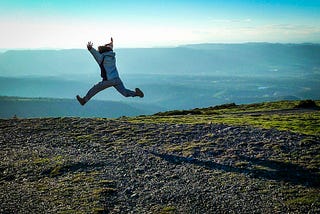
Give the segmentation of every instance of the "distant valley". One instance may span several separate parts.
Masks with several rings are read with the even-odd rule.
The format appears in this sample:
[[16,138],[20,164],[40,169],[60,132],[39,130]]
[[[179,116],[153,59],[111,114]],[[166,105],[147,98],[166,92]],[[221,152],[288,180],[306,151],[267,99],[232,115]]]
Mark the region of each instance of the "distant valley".
[[[238,104],[280,100],[320,99],[320,44],[281,44],[259,43],[245,43],[243,44],[202,44],[188,45],[172,48],[148,48],[116,49],[118,70],[123,81],[127,87],[133,89],[139,86],[145,93],[145,97],[141,99],[133,98],[124,98],[113,89],[108,89],[95,96],[93,102],[108,101],[137,106],[143,111],[124,112],[120,115],[132,115],[154,113],[165,110],[182,109],[189,109],[199,107],[204,107],[234,102]],[[88,51],[83,49],[73,50],[10,50],[0,54],[0,96],[8,96],[13,97],[74,99],[77,94],[84,95],[91,86],[100,80],[98,66]],[[116,117],[120,114],[115,114],[110,117]]]

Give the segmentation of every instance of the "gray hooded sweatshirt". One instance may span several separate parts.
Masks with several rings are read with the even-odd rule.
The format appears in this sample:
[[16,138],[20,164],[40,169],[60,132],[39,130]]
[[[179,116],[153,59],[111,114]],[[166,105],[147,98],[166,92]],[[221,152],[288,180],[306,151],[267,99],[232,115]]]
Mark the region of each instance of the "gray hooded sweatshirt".
[[119,75],[116,67],[116,63],[115,52],[111,51],[105,52],[101,54],[95,49],[91,47],[90,52],[93,56],[99,65],[100,64],[101,64],[104,56],[104,60],[103,65],[107,73],[107,76],[108,80],[113,80],[111,79],[119,78]]

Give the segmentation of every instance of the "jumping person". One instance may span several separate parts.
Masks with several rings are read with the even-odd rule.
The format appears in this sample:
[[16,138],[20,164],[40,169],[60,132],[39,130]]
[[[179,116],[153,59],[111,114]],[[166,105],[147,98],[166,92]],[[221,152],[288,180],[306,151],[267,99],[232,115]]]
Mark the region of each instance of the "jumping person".
[[78,94],[76,97],[80,104],[83,105],[89,101],[94,95],[103,90],[109,87],[115,87],[117,91],[126,97],[133,97],[138,96],[142,98],[144,95],[142,91],[138,87],[133,91],[126,89],[121,80],[119,76],[118,71],[116,67],[116,63],[115,52],[113,52],[113,40],[111,37],[111,42],[103,46],[98,46],[98,51],[93,48],[93,42],[87,42],[87,48],[93,56],[99,65],[101,70],[102,81],[93,86],[87,93],[85,97],[81,98]]

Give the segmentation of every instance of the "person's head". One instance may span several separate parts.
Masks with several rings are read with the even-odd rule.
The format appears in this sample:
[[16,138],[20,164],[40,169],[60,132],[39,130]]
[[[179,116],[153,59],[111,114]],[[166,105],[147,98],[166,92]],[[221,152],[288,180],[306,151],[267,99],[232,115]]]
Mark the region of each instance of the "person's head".
[[101,53],[112,51],[112,48],[109,47],[105,45],[103,46],[98,46],[98,50],[100,54]]
[[111,38],[111,42],[107,44],[106,44],[103,46],[99,46],[98,49],[99,53],[102,53],[110,51],[114,50],[113,49],[113,38]]

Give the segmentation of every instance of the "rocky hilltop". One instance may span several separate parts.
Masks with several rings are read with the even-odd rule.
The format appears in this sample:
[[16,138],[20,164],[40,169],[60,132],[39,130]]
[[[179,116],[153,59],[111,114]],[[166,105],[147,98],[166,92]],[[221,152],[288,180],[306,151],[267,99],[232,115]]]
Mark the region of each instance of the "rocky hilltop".
[[[320,212],[319,182],[320,152],[320,141],[319,128],[310,132],[284,130],[278,125],[273,128],[267,128],[251,124],[233,124],[229,121],[231,113],[218,108],[202,110],[195,115],[190,111],[185,115],[170,113],[166,115],[162,114],[132,118],[120,118],[115,120],[96,118],[72,118],[12,119],[0,120],[0,213],[7,213],[224,213],[228,212],[235,213],[315,213]],[[291,118],[293,125],[298,118],[311,124],[319,122],[319,111],[257,111],[249,113],[239,111],[245,106],[237,106],[237,113],[232,117],[250,121],[249,117],[255,118],[256,122],[269,118],[265,123],[275,121],[274,117]]]

